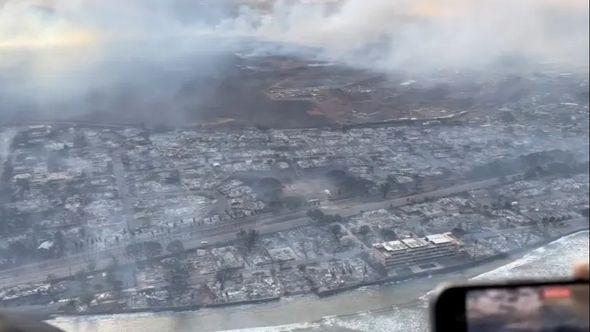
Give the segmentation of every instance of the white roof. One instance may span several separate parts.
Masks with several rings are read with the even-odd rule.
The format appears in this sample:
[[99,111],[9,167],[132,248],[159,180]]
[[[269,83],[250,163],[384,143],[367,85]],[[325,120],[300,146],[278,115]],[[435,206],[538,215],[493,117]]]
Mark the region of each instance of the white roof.
[[397,241],[390,241],[382,244],[387,251],[397,251],[407,249],[407,247],[403,242],[399,241],[395,240]]
[[42,243],[41,243],[38,248],[39,249],[43,249],[47,250],[51,248],[52,246],[53,248],[53,241],[46,241]]
[[411,248],[415,248],[422,247],[428,245],[428,242],[422,239],[418,238],[408,238],[400,240],[409,247]]
[[444,233],[442,234],[435,234],[426,236],[426,239],[435,244],[442,244],[452,242],[454,242],[454,240],[450,235],[449,233]]

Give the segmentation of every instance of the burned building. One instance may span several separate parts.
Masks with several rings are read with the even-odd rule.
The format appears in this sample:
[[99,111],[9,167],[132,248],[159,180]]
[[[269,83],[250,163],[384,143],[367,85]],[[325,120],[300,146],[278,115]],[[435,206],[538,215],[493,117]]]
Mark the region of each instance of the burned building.
[[387,269],[406,266],[425,263],[445,257],[455,256],[461,253],[461,244],[459,240],[453,237],[451,233],[443,233],[441,234],[428,235],[422,238],[418,237],[410,237],[393,241],[377,243],[373,244],[373,258]]

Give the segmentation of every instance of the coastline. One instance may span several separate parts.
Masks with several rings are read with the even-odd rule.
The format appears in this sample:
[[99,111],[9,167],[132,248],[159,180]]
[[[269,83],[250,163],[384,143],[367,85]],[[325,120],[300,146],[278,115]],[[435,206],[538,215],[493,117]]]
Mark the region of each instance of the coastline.
[[582,232],[587,232],[589,228],[583,228],[569,231],[565,233],[548,238],[543,241],[525,246],[513,251],[505,253],[501,253],[463,264],[446,267],[438,270],[425,271],[408,276],[400,276],[388,277],[377,280],[347,286],[339,288],[296,295],[289,295],[266,298],[247,300],[228,303],[219,303],[207,305],[168,306],[162,307],[138,308],[126,308],[118,310],[111,310],[69,313],[63,312],[48,312],[55,317],[106,316],[145,313],[178,312],[176,313],[191,312],[206,309],[237,307],[248,305],[255,305],[279,301],[283,299],[287,300],[296,296],[300,296],[321,299],[356,290],[360,288],[369,287],[375,287],[391,285],[402,285],[407,282],[413,281],[414,282],[423,280],[434,277],[442,277],[470,269],[479,269],[506,264],[525,255],[526,253],[547,245],[561,238],[576,234]]
[[[501,268],[514,262],[525,260],[531,254],[540,258],[541,269],[545,268],[547,263],[546,254],[557,250],[559,254],[549,256],[563,264],[570,264],[571,257],[562,256],[564,244],[572,242],[561,240],[571,238],[587,246],[588,229],[570,234],[539,248],[463,270],[399,283],[391,283],[372,286],[349,291],[322,298],[306,295],[293,296],[262,304],[211,308],[185,312],[135,313],[110,315],[66,316],[57,316],[47,322],[68,331],[108,332],[123,331],[133,331],[152,332],[172,329],[181,332],[193,331],[197,325],[199,331],[246,331],[250,332],[327,331],[364,331],[371,332],[392,331],[426,331],[427,317],[426,303],[422,298],[439,284],[448,281],[465,281]],[[587,251],[565,250],[571,256],[587,255]],[[544,270],[543,275],[554,273],[556,271]],[[582,232],[582,237],[575,235]],[[413,326],[410,330],[405,326]]]
[[[272,326],[225,330],[227,332],[288,332],[347,331],[380,332],[400,331],[425,332],[430,330],[428,326],[428,299],[433,293],[433,289],[418,298],[390,306],[348,314],[331,315],[312,321]],[[571,239],[575,242],[581,240],[579,235],[584,236],[583,241],[587,249],[589,230],[582,230],[564,236],[545,245],[529,251],[518,257],[512,257],[508,263],[471,277],[469,280],[496,279],[506,279],[540,278],[549,275],[553,277],[567,277],[573,261],[581,257],[587,259],[588,251],[570,251],[566,246],[570,243],[565,241]],[[519,270],[524,267],[526,271]]]

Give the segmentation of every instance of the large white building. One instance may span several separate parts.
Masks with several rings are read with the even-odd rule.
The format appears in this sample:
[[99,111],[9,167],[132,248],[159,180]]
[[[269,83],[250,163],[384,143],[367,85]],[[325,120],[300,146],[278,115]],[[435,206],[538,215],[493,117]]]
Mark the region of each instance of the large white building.
[[460,241],[450,233],[429,235],[422,238],[416,237],[411,237],[398,240],[372,244],[374,258],[386,268],[391,268],[423,263],[445,257],[453,256],[460,253],[461,245]]

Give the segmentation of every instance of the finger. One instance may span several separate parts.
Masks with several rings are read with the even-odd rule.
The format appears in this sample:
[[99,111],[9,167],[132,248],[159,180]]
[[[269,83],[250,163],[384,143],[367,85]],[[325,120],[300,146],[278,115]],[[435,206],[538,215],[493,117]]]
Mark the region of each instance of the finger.
[[589,279],[590,277],[589,264],[587,263],[578,263],[574,268],[574,272],[573,274],[575,278],[584,279]]

